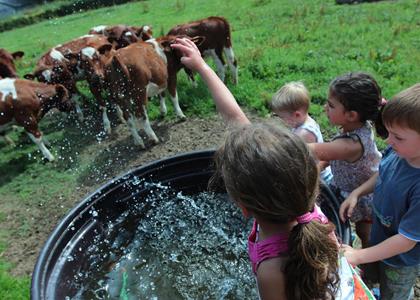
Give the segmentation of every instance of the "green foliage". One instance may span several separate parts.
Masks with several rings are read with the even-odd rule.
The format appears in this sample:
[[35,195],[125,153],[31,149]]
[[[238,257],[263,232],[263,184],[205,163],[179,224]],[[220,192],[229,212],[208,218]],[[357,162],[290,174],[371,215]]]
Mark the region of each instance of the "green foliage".
[[11,267],[10,265],[2,260],[0,260],[0,299],[5,300],[24,300],[29,299],[30,279],[27,277],[19,278],[11,277],[8,273]]

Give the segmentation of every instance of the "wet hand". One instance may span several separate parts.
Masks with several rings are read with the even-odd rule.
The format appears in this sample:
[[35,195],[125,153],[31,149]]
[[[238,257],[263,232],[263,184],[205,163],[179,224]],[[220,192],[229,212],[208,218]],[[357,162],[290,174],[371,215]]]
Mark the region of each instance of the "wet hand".
[[341,221],[344,222],[349,218],[351,217],[354,209],[357,204],[358,200],[358,197],[353,195],[354,194],[350,194],[340,206],[339,213]]
[[206,66],[206,64],[202,57],[200,52],[194,42],[188,39],[184,38],[177,38],[175,43],[171,45],[172,48],[177,49],[181,51],[183,56],[181,59],[181,63],[191,70],[199,72],[202,67]]
[[343,253],[345,257],[349,263],[350,264],[354,266],[356,266],[361,263],[359,261],[358,253],[360,250],[352,248],[351,246],[344,244],[340,247],[340,249]]

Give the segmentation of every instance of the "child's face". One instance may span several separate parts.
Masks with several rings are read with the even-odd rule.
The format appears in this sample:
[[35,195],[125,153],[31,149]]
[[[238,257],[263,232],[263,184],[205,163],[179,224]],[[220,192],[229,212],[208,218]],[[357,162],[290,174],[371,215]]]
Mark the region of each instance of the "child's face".
[[405,159],[409,162],[420,162],[420,135],[418,132],[408,128],[409,127],[403,127],[396,124],[391,125],[385,125],[389,133],[387,140],[387,142],[399,156]]
[[324,106],[325,111],[330,122],[335,125],[344,125],[346,121],[346,110],[343,104],[341,103],[334,97],[333,97],[330,92],[327,102]]

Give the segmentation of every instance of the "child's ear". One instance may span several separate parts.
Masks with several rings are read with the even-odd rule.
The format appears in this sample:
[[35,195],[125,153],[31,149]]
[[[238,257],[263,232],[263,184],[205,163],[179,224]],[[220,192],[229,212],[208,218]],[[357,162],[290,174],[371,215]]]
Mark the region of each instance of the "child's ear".
[[250,216],[250,213],[246,207],[239,203],[238,204],[238,205],[240,208],[244,217],[247,218],[251,217]]
[[359,116],[358,112],[357,112],[353,110],[346,112],[348,120],[352,122],[359,121]]

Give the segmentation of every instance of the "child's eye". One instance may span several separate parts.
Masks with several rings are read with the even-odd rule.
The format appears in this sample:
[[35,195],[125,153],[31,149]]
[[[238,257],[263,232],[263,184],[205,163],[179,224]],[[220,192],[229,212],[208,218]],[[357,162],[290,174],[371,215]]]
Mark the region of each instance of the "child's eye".
[[396,136],[395,135],[395,139],[399,141],[402,141],[403,139],[403,138]]

